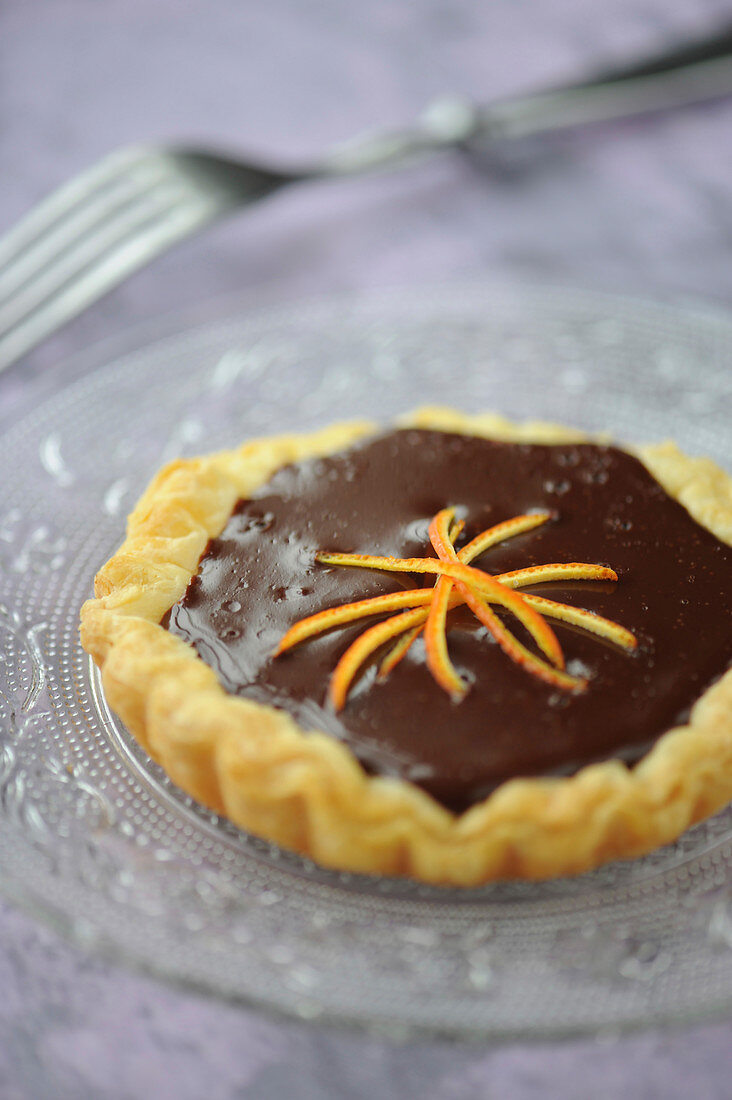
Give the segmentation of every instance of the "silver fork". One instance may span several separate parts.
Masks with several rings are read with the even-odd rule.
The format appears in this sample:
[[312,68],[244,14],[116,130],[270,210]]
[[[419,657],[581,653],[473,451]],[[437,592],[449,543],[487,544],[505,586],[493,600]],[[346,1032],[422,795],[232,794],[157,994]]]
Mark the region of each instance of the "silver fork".
[[0,372],[135,271],[176,243],[230,212],[298,181],[343,177],[377,169],[393,168],[419,157],[445,149],[547,133],[579,125],[683,106],[732,94],[732,28],[699,42],[566,86],[481,108],[457,99],[443,99],[430,106],[413,129],[363,138],[335,150],[318,164],[292,169],[281,169],[194,148],[124,148],[112,154],[49,196],[0,241]]

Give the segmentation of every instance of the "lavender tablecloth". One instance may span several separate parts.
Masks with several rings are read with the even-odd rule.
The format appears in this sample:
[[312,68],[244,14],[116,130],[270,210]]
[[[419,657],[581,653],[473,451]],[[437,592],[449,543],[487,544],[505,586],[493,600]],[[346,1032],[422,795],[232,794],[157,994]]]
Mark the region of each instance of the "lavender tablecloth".
[[[603,5],[574,1],[450,0],[271,0],[265,5],[230,0],[188,4],[141,0],[6,0],[0,9],[0,232],[46,192],[116,145],[176,137],[232,145],[281,157],[305,157],[366,128],[406,123],[433,97],[447,91],[488,99],[555,80],[732,21],[730,0],[608,0]],[[196,309],[200,300],[238,291],[251,305],[343,289],[481,276],[586,285],[676,299],[702,298],[732,305],[732,101],[523,146],[478,158],[448,157],[395,175],[289,192],[187,244],[134,278],[0,379],[0,420],[25,403],[36,377],[62,372],[64,357],[172,309]],[[165,1097],[254,1100],[381,1097],[468,1098],[687,1097],[708,1100],[730,1096],[730,1026],[720,1022],[665,1034],[486,1049],[427,1042],[398,1047],[362,1036],[273,1022],[254,1013],[172,990],[80,954],[15,910],[0,905],[0,1096],[3,1100]]]

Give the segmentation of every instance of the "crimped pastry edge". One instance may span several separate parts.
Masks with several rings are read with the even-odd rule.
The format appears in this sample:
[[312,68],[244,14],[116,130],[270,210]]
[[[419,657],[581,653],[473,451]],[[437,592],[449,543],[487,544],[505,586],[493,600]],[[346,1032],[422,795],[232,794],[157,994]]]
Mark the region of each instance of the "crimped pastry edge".
[[[284,712],[226,694],[214,674],[182,640],[159,626],[160,619],[184,593],[209,539],[220,534],[238,499],[248,496],[284,464],[335,452],[380,429],[372,423],[338,424],[317,433],[257,439],[237,449],[169,464],[156,476],[130,516],[125,543],[96,575],[95,598],[84,603],[81,615],[82,644],[100,666],[107,700],[146,750],[182,789],[245,829],[333,868],[364,873],[411,876],[432,883],[471,886],[500,878],[537,879],[579,873],[617,858],[632,858],[674,840],[691,825],[716,812],[732,798],[732,669],[695,703],[687,725],[666,732],[639,764],[630,769],[616,759],[586,767],[572,777],[519,779],[506,782],[482,802],[457,817],[407,781],[367,775],[345,745],[320,732],[304,732]],[[732,478],[708,459],[686,457],[672,442],[638,448],[634,451],[665,489],[722,541],[732,544]],[[545,422],[512,423],[492,414],[469,416],[444,408],[423,408],[400,420],[400,424],[523,442],[559,443],[588,440],[585,434]]]

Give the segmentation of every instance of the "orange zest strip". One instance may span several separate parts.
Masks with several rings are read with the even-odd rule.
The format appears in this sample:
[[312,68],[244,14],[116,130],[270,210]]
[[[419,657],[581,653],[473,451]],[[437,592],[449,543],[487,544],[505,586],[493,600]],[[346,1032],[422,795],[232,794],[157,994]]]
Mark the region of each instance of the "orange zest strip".
[[[449,660],[446,627],[448,610],[464,602],[512,660],[550,685],[579,692],[587,686],[587,680],[564,671],[564,657],[556,636],[544,617],[551,618],[582,628],[629,651],[639,644],[631,631],[597,613],[527,593],[519,594],[518,589],[535,584],[571,580],[618,581],[616,571],[604,566],[578,562],[545,564],[494,575],[470,566],[472,561],[490,547],[538,527],[551,518],[551,511],[520,515],[484,530],[457,553],[454,542],[464,529],[464,520],[455,520],[455,508],[446,508],[434,515],[428,531],[437,559],[384,557],[361,554],[319,552],[314,556],[320,564],[432,575],[436,577],[434,587],[401,591],[332,608],[297,622],[280,641],[275,656],[324,631],[372,615],[398,611],[395,615],[365,630],[348,648],[336,666],[328,693],[335,710],[343,709],[353,680],[361,667],[379,647],[397,638],[381,662],[378,677],[383,679],[401,660],[424,628],[428,667],[438,684],[457,700],[464,695],[468,687]],[[517,617],[548,661],[529,650],[508,629],[490,605],[498,604]]]
[[[466,693],[466,685],[455,669],[450,659],[447,647],[446,628],[446,616],[451,597],[453,582],[447,577],[443,576],[438,578],[433,591],[433,597],[425,627],[425,641],[427,664],[433,676],[440,686],[455,700],[459,700]],[[433,518],[429,527],[429,533],[432,544],[436,548],[438,543],[445,548],[445,560],[457,560],[453,542],[452,532],[457,525],[454,521],[454,509],[448,508],[440,511]]]
[[420,558],[407,558],[387,557],[350,553],[328,552],[317,552],[314,559],[321,564],[373,569],[394,572],[442,573],[444,570],[439,562],[434,562],[430,559]]
[[[384,658],[380,666],[377,678],[381,680],[386,678],[406,654],[414,641],[420,633],[422,629],[421,623],[409,630],[397,641]],[[428,612],[422,611],[423,616],[426,620]]]
[[336,666],[329,687],[329,698],[336,712],[341,710],[345,704],[350,686],[360,667],[377,649],[392,638],[416,625],[426,615],[422,608],[406,612],[379,623],[365,631],[355,640],[342,656]]
[[[523,592],[523,599],[541,614],[578,627],[614,643],[622,648],[632,651],[637,648],[638,642],[634,634],[629,630],[616,622],[588,610]],[[389,658],[385,658],[379,675],[386,675],[398,662],[420,632],[421,627],[415,627],[408,644],[405,639],[401,639],[394,648],[404,645],[404,651],[387,665]],[[450,609],[464,602],[464,597],[453,592],[450,601]],[[414,590],[421,595],[424,590]],[[428,614],[424,611],[425,620]]]
[[[400,638],[382,661],[378,675],[378,679],[384,679],[404,657],[413,643],[422,631],[424,624],[418,624]],[[463,520],[453,520],[450,527],[449,536],[451,543],[458,537],[464,528],[465,524]],[[449,609],[465,601],[452,591],[449,602]],[[429,590],[431,596],[435,595],[435,589]],[[424,621],[428,616],[428,612],[424,611]],[[459,676],[455,673],[456,679],[460,680]],[[446,584],[452,584],[445,579]]]
[[545,682],[562,689],[578,691],[584,690],[587,685],[587,680],[573,676],[559,669],[553,667],[529,651],[503,624],[488,605],[469,591],[466,596],[466,602],[478,619],[489,631],[507,655],[516,663],[532,673]]
[[479,534],[458,552],[458,560],[468,564],[490,547],[540,526],[552,517],[550,512],[520,515],[489,528]]
[[451,542],[454,543],[464,529],[466,523],[462,520],[453,520],[453,521],[450,527],[449,536]]
[[331,629],[370,615],[428,604],[431,600],[433,593],[432,589],[416,589],[393,593],[331,608],[299,621],[283,636],[272,656],[277,656],[310,638]]
[[502,605],[515,614],[532,636],[541,650],[558,667],[563,667],[564,663],[561,649],[553,631],[536,612],[532,610],[523,598],[489,574],[455,560],[449,561],[420,558],[401,558],[339,553],[319,552],[315,559],[324,564],[359,567],[387,571],[421,573],[443,575],[474,589],[494,602]]
[[581,580],[598,580],[618,581],[618,576],[613,569],[588,563],[551,563],[543,565],[530,567],[495,575],[495,579],[505,586],[512,588],[523,587],[527,585],[574,579]]
[[637,648],[638,643],[634,634],[619,624],[590,611],[525,593],[523,599],[542,614],[582,628],[596,635],[604,638],[629,651]]
[[452,583],[448,578],[441,577],[437,583],[424,630],[427,664],[436,681],[456,701],[463,697],[468,688],[455,669],[448,655],[446,632],[446,615],[450,600]]
[[[564,668],[564,657],[556,636],[551,628],[526,602],[523,597],[498,583],[495,578],[476,569],[458,562],[446,562],[444,573],[459,582],[458,589],[467,603],[467,593],[474,591],[505,607],[517,617],[534,639],[537,645],[557,668]],[[435,548],[438,553],[449,552],[446,544],[440,542],[440,549]]]
[[[469,607],[508,655],[521,664],[527,664],[525,655],[532,656],[500,622],[495,613],[485,606],[485,602],[478,599],[474,589],[478,585],[469,585],[461,581],[457,585],[458,590]],[[536,621],[542,628],[538,637],[532,619],[534,613],[521,596],[514,606],[504,600],[505,590],[501,593],[501,586],[497,584],[498,592],[488,597],[508,607],[524,625],[542,650],[558,668],[564,669],[564,658],[556,636],[540,616],[536,615]],[[451,542],[445,537],[449,518],[449,510],[445,510],[434,517],[429,529],[432,545],[442,561],[457,561],[457,555]],[[464,566],[471,574],[479,571]]]
[[521,596],[501,584],[493,577],[479,570],[458,561],[445,561],[421,558],[408,558],[404,559],[353,554],[319,553],[316,557],[322,564],[341,565],[400,572],[410,572],[443,575],[467,585],[513,612],[531,634],[539,647],[552,662],[560,668],[564,664],[561,649],[554,633],[536,612],[531,609]]

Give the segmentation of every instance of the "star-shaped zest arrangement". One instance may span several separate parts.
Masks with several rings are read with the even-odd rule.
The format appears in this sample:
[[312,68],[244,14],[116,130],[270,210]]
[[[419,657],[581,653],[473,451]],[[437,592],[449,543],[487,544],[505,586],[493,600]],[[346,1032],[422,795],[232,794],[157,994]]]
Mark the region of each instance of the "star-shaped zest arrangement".
[[[336,711],[344,708],[351,684],[362,666],[379,648],[397,639],[383,658],[377,676],[384,679],[403,658],[419,633],[423,630],[428,668],[437,682],[456,702],[463,698],[468,687],[451,662],[447,646],[447,612],[465,603],[502,649],[515,662],[547,684],[575,693],[585,690],[588,680],[565,672],[564,655],[555,634],[545,619],[552,618],[584,629],[627,650],[636,649],[638,639],[624,627],[593,612],[530,594],[521,594],[515,590],[538,583],[573,580],[617,581],[617,574],[611,568],[587,563],[551,563],[493,575],[470,565],[473,560],[497,544],[541,526],[551,518],[549,511],[520,515],[485,530],[458,551],[454,546],[465,524],[455,518],[455,507],[439,511],[429,523],[430,544],[438,557],[401,558],[318,551],[315,560],[325,565],[436,575],[433,587],[401,591],[332,608],[298,621],[281,640],[274,656],[330,629],[376,614],[399,612],[365,630],[339,659],[330,683],[329,696]],[[543,657],[532,652],[511,633],[491,607],[496,604],[515,616],[532,638]]]

